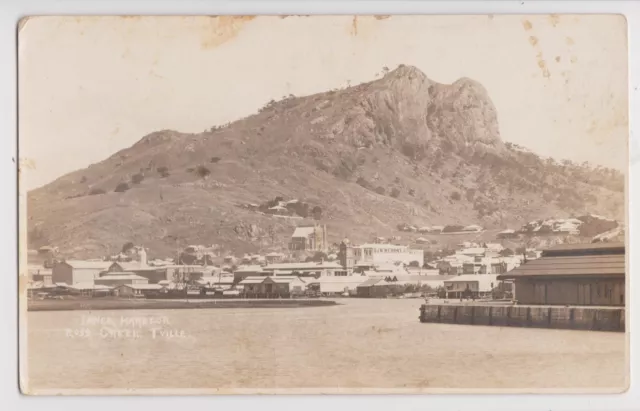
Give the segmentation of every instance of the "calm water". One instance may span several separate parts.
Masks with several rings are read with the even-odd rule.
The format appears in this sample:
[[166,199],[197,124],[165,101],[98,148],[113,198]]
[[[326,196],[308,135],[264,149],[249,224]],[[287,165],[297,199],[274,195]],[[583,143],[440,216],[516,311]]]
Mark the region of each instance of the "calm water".
[[342,306],[283,309],[155,310],[74,312],[28,312],[28,378],[31,389],[130,388],[315,388],[327,387],[380,388],[547,388],[624,387],[626,369],[624,334],[560,330],[504,328],[419,323],[417,316],[421,300],[373,300],[345,299]]

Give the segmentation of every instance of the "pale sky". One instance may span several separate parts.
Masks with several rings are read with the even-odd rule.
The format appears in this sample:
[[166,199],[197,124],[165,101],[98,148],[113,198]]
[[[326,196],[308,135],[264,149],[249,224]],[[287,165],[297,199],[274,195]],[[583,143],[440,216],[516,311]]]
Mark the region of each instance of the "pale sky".
[[166,129],[195,133],[254,113],[267,102],[287,94],[305,95],[373,80],[384,65],[392,69],[401,64],[416,66],[435,82],[450,83],[465,76],[483,83],[497,109],[502,139],[524,145],[543,156],[591,162],[624,170],[627,166],[628,112],[627,55],[627,25],[621,16],[396,16],[382,19],[346,16],[322,17],[260,17],[256,18],[164,17],[125,18],[117,17],[50,17],[30,19],[19,33],[19,132],[24,187],[31,190],[67,173],[103,160],[154,131]]

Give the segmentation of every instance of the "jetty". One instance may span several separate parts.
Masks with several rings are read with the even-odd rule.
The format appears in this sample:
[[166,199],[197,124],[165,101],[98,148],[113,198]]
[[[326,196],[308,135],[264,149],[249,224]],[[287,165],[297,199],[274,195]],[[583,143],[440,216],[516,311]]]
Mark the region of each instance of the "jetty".
[[521,305],[456,304],[422,304],[419,317],[421,323],[436,323],[470,325],[487,326],[545,328],[621,332],[625,332],[625,309],[620,307],[588,307]]

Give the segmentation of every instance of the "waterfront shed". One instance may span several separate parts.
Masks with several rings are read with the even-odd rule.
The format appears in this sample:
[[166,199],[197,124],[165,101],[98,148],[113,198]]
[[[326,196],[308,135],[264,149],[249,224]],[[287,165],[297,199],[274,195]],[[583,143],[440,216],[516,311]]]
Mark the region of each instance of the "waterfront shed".
[[384,298],[391,294],[391,284],[383,279],[379,278],[373,278],[368,280],[357,286],[357,296],[364,298]]
[[59,283],[63,282],[70,285],[82,282],[92,282],[99,277],[99,274],[110,266],[112,262],[104,261],[94,261],[72,260],[69,260],[55,264],[52,269],[52,283]]
[[625,247],[623,243],[594,243],[592,244],[565,244],[556,246],[543,251],[541,258],[528,261],[515,269],[499,276],[497,279],[514,281],[514,298],[521,304],[580,305],[625,306]]
[[148,284],[148,279],[135,274],[130,272],[111,272],[107,274],[109,275],[104,275],[94,280],[94,283],[97,284],[106,285],[112,287],[116,287],[120,285],[129,284]]
[[114,288],[114,294],[120,297],[139,298],[144,298],[153,297],[158,295],[164,292],[166,292],[166,288],[159,284],[123,284]]
[[447,293],[447,298],[478,297],[482,297],[490,295],[492,290],[498,285],[497,275],[487,274],[463,274],[465,275],[455,276],[444,281],[444,286]]

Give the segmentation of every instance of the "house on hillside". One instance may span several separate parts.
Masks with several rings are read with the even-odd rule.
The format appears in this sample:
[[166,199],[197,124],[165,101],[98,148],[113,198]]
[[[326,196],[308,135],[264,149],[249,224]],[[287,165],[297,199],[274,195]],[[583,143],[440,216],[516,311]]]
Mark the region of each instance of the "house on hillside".
[[506,229],[504,230],[499,232],[496,236],[496,238],[501,239],[510,239],[517,238],[520,236],[519,235],[515,230],[511,229]]
[[544,250],[540,258],[528,261],[517,268],[499,276],[498,280],[509,280],[514,282],[514,299],[522,304],[565,305],[587,306],[591,305],[612,306],[625,306],[625,279],[626,271],[624,243],[592,243],[590,244],[563,244]]
[[483,227],[476,225],[468,225],[463,228],[462,231],[467,232],[479,232],[483,231]]

